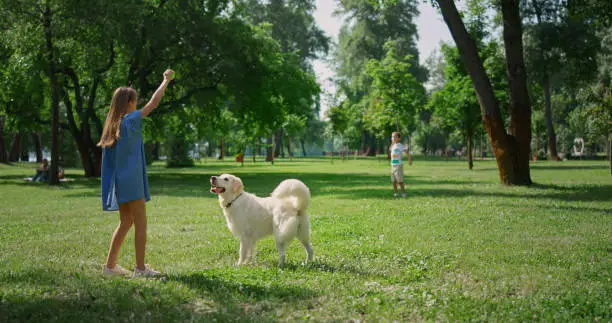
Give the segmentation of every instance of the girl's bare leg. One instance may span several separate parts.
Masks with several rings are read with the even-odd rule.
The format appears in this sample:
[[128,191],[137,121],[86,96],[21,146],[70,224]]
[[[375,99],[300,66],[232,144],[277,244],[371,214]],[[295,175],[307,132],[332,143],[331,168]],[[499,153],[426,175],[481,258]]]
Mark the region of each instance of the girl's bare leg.
[[126,203],[119,204],[120,216],[120,223],[115,230],[112,237],[106,263],[107,268],[115,268],[117,258],[121,247],[125,237],[134,222],[134,218],[132,214],[131,202]]
[[144,198],[136,201],[130,202],[135,204],[133,204],[133,215],[135,230],[135,238],[136,260],[136,267],[141,270],[145,270],[145,259],[146,241],[147,229],[146,208]]

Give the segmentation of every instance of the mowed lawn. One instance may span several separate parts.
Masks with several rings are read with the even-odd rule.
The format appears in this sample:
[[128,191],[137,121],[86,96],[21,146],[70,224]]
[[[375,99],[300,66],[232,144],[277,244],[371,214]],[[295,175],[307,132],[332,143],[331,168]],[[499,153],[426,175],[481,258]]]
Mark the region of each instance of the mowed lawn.
[[[341,321],[612,321],[612,177],[605,161],[536,162],[532,166],[533,187],[507,187],[500,185],[494,161],[476,161],[474,171],[467,170],[467,162],[417,159],[412,166],[405,166],[408,198],[393,198],[387,161],[380,158],[330,162],[324,159],[299,159],[278,161],[275,165],[248,162],[243,169],[238,163],[210,161],[188,169],[167,169],[157,164],[148,169],[152,199],[147,205],[148,225],[147,263],[168,274],[165,279],[139,279],[105,278],[101,274],[111,235],[118,222],[118,213],[101,211],[99,179],[84,179],[81,170],[69,168],[67,176],[76,179],[54,189],[44,184],[23,182],[22,177],[33,176],[35,164],[0,165],[0,321],[63,321],[67,322],[124,321]],[[272,237],[259,242],[256,265],[236,268],[239,243],[228,230],[216,197],[209,193],[208,177],[222,173],[234,173],[242,178],[248,191],[264,197],[284,178],[299,178],[312,189],[310,213],[315,262],[303,266],[305,252],[296,240],[287,251],[287,267],[277,268],[278,258]],[[133,230],[122,247],[119,264],[130,269],[134,267]]]

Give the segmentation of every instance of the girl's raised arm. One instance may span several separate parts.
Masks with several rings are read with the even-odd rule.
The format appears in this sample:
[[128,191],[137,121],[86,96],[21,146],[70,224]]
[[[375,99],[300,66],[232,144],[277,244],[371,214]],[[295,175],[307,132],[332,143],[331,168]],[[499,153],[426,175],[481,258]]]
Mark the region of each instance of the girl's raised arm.
[[163,73],[164,79],[149,101],[141,110],[141,114],[143,118],[149,115],[159,104],[166,88],[169,83],[172,79],[174,72],[170,68]]

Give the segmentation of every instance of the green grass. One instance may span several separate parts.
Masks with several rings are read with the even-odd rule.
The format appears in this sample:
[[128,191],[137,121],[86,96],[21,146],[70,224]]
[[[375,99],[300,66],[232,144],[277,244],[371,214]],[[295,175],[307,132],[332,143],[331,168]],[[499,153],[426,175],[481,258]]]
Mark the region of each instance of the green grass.
[[[152,200],[147,206],[149,224],[147,262],[169,275],[163,280],[105,278],[100,274],[112,232],[118,222],[118,213],[101,211],[99,180],[82,178],[78,168],[67,171],[76,180],[55,188],[37,183],[25,183],[21,178],[33,175],[34,164],[0,165],[0,321],[258,321],[394,321],[612,321],[612,178],[605,162],[532,163],[533,187],[505,187],[499,184],[495,162],[477,161],[473,171],[468,171],[465,162],[417,159],[413,166],[405,166],[408,198],[393,199],[387,162],[370,159],[330,162],[322,159],[299,159],[270,165],[211,162],[189,169],[166,169],[156,164],[148,170]],[[315,262],[303,267],[304,251],[296,241],[288,250],[286,269],[277,268],[277,255],[272,238],[259,242],[256,265],[236,268],[239,241],[230,235],[215,196],[209,193],[208,177],[225,171],[242,177],[248,191],[267,196],[282,179],[296,176],[310,186],[313,198],[310,211]],[[131,231],[121,251],[119,263],[131,270],[134,262],[133,235]]]

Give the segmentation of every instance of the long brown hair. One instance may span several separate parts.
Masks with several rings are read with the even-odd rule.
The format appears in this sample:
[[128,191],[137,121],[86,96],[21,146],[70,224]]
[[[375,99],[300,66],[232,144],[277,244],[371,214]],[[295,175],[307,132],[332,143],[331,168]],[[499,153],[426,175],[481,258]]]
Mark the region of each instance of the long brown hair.
[[120,136],[120,127],[121,121],[127,112],[130,102],[135,102],[137,98],[137,93],[132,87],[120,87],[115,90],[112,100],[111,106],[107,116],[101,138],[97,146],[104,147],[109,147],[113,146]]

